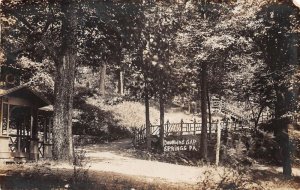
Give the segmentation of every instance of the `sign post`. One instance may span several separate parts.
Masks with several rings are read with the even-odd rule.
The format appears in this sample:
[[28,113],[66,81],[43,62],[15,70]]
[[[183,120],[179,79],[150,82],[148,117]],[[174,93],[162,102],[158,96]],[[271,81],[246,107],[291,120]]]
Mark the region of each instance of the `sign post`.
[[217,121],[217,137],[216,152],[216,166],[220,165],[219,164],[220,151],[221,135],[221,128],[220,123],[221,122]]

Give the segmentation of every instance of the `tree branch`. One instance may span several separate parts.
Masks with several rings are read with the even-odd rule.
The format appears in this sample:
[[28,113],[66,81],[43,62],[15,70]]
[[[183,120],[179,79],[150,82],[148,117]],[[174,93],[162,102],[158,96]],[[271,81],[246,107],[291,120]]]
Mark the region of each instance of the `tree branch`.
[[15,11],[14,11],[10,9],[6,9],[7,13],[16,18],[24,24],[30,31],[34,32],[35,30],[35,28],[21,15]]

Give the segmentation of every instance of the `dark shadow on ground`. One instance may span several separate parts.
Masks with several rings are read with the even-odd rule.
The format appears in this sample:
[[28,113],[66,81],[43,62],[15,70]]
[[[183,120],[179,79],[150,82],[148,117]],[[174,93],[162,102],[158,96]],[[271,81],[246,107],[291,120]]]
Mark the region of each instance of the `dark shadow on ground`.
[[39,167],[29,168],[23,167],[8,171],[0,171],[0,173],[4,173],[8,176],[0,176],[0,190],[28,190],[39,189],[43,190],[52,189],[67,189],[82,190],[86,189],[91,190],[112,190],[139,189],[143,190],[150,189],[164,190],[179,189],[198,189],[194,186],[185,184],[167,184],[162,181],[154,180],[153,182],[145,181],[144,179],[136,178],[111,172],[98,172],[90,171],[86,169],[78,168],[76,170],[66,169],[51,169],[44,167]]
[[294,176],[289,179],[286,178],[280,173],[276,170],[275,169],[267,170],[258,170],[253,169],[250,174],[253,181],[259,181],[272,182],[278,184],[278,186],[279,186],[284,183],[290,185],[289,189],[290,188],[300,189],[300,176]]

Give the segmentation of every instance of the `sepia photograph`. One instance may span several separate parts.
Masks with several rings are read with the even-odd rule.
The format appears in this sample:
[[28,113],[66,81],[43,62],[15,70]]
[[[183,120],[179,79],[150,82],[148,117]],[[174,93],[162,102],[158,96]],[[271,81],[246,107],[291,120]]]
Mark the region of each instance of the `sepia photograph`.
[[300,0],[0,0],[0,190],[300,190]]

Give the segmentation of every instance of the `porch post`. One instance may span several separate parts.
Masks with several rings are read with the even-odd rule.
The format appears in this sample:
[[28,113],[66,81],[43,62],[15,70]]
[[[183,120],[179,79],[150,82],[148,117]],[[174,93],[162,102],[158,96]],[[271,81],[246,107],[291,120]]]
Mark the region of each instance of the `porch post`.
[[30,135],[30,159],[33,160],[38,160],[38,129],[37,112],[38,111],[36,107],[33,107],[31,110],[31,123],[30,130],[31,128]]
[[2,123],[3,117],[3,109],[2,98],[1,96],[0,103],[0,110],[1,108],[0,113],[0,136],[4,135],[2,134],[3,130],[2,132],[3,127],[2,129],[2,125],[3,121]]
[[52,117],[50,116],[46,116],[45,121],[46,119],[46,130],[44,131],[46,138],[44,142],[44,158],[47,159],[51,159],[52,157],[52,149],[53,145],[52,147],[51,137],[52,129],[51,130],[52,126]]
[[7,109],[7,128],[6,126],[7,132],[7,136],[9,136],[9,132],[10,120],[10,104],[7,104],[8,109],[7,107],[8,111]]
[[10,160],[12,157],[11,152],[9,148],[9,136],[7,135],[3,135],[2,126],[3,113],[3,109],[2,98],[0,100],[0,112],[1,110],[0,117],[0,162],[4,162]]

